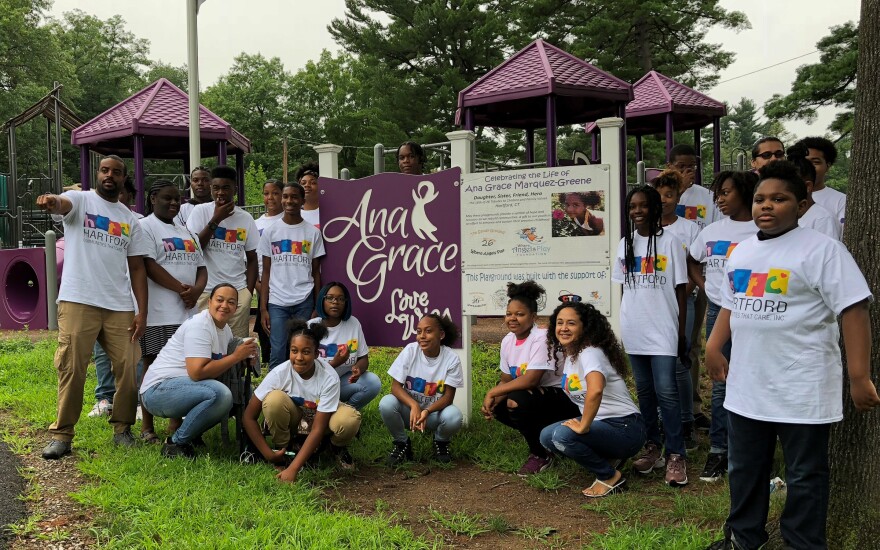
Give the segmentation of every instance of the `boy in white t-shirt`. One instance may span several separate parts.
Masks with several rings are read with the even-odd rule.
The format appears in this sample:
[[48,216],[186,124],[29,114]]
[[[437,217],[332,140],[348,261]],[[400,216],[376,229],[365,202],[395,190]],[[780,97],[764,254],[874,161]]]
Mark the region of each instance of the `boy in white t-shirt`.
[[[685,144],[673,146],[669,156],[668,167],[678,170],[682,174],[683,186],[676,214],[697,224],[701,230],[723,217],[714,204],[714,199],[710,191],[704,187],[694,184],[696,171],[698,166],[696,152],[692,146]],[[690,354],[692,385],[692,395],[695,426],[703,429],[708,428],[708,422],[701,412],[702,400],[698,390],[701,355],[703,340],[703,326],[708,303],[705,292],[699,288],[693,302],[693,323],[689,325],[688,343]]]
[[[219,165],[212,170],[211,191],[215,201],[195,206],[187,220],[187,228],[199,238],[208,270],[208,280],[206,288],[212,288],[221,283],[231,283],[239,292],[238,307],[229,324],[234,336],[243,338],[249,335],[250,305],[258,274],[256,249],[259,242],[258,230],[251,215],[235,205],[237,175],[234,168]],[[197,306],[201,311],[207,307],[209,297],[206,291],[200,297]]]
[[299,167],[296,173],[296,181],[303,186],[305,193],[305,198],[301,212],[302,218],[320,230],[320,220],[319,199],[320,197],[318,180],[319,176],[319,168],[317,164],[313,162],[308,162]]
[[321,233],[311,224],[303,220],[300,212],[304,197],[303,187],[295,182],[287,182],[283,187],[281,200],[284,213],[281,219],[267,227],[261,235],[258,250],[263,265],[262,276],[262,292],[260,296],[261,321],[264,329],[269,335],[271,346],[269,370],[283,362],[288,354],[285,345],[287,323],[293,319],[310,320],[315,309],[316,295],[321,286],[320,271],[320,262],[325,253]]
[[826,209],[814,201],[812,197],[814,185],[817,173],[813,164],[807,159],[805,150],[797,146],[793,146],[789,151],[788,161],[793,163],[797,169],[807,188],[807,209],[799,219],[798,226],[813,229],[830,237],[837,240],[842,240],[842,227],[837,219]]
[[211,175],[210,170],[204,167],[199,166],[191,171],[189,187],[190,197],[188,201],[181,204],[178,214],[174,220],[181,226],[185,226],[189,215],[195,207],[200,204],[205,204],[213,201],[211,194]]
[[[131,447],[136,443],[129,428],[134,424],[136,404],[135,367],[140,357],[138,340],[145,330],[147,319],[147,285],[143,258],[139,254],[141,234],[136,215],[117,201],[127,173],[125,162],[112,154],[101,160],[97,173],[96,193],[70,191],[61,195],[46,194],[37,198],[37,207],[52,214],[62,214],[65,231],[65,271],[58,297],[59,344],[54,358],[58,373],[58,409],[56,421],[48,428],[52,438],[41,454],[46,459],[58,459],[70,453],[75,425],[82,411],[87,366],[96,339],[110,356],[116,388],[110,422],[114,427],[114,444]],[[134,312],[132,292],[137,303],[138,313]]]
[[840,232],[842,236],[844,223],[847,195],[826,185],[827,173],[836,161],[837,151],[833,143],[824,137],[807,137],[794,144],[807,150],[807,159],[815,166],[816,174],[812,194],[813,200],[830,212],[840,224]]
[[[751,209],[759,234],[740,243],[730,256],[726,266],[729,284],[722,287],[722,308],[707,347],[706,358],[713,380],[726,381],[727,391],[724,405],[729,419],[729,476],[731,507],[725,528],[725,540],[712,546],[718,548],[759,548],[767,542],[766,524],[770,486],[767,481],[771,474],[777,438],[781,444],[786,464],[787,490],[785,507],[779,524],[785,546],[793,548],[828,548],[825,531],[829,493],[828,444],[831,424],[842,420],[843,377],[837,317],[840,316],[850,382],[850,394],[858,410],[868,410],[880,406],[880,398],[870,378],[870,323],[868,305],[873,297],[859,268],[841,243],[798,225],[798,218],[806,207],[807,189],[791,163],[777,162],[763,168]],[[729,364],[721,352],[727,339],[733,340]]]

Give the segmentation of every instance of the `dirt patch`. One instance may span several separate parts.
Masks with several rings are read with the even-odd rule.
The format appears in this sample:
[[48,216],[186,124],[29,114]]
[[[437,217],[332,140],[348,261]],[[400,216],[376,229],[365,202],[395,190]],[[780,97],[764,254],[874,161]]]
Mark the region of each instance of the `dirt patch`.
[[[608,526],[608,519],[580,508],[586,502],[579,489],[565,487],[557,492],[542,491],[528,486],[524,480],[514,475],[482,470],[470,463],[457,463],[453,469],[432,468],[423,464],[397,473],[381,467],[365,467],[359,470],[352,482],[344,482],[328,492],[327,496],[337,507],[361,514],[390,514],[393,521],[431,539],[435,533],[442,535],[446,544],[459,548],[488,548],[515,549],[543,546],[543,541],[553,541],[557,547],[582,547],[596,532],[603,532]],[[452,524],[456,514],[472,517],[479,516],[478,525],[488,531],[472,537],[449,528],[439,517],[445,518]]]
[[[0,526],[18,523],[26,516],[26,509],[20,497],[24,492],[24,481],[18,474],[19,463],[14,454],[10,451],[5,443],[0,442]],[[11,532],[3,530],[0,533],[0,548],[6,548],[11,537]]]
[[[20,437],[33,438],[34,446],[25,453],[12,458],[17,463],[8,469],[5,463],[0,465],[0,470],[5,474],[11,471],[13,476],[18,478],[14,483],[19,487],[19,494],[27,495],[23,502],[16,497],[17,502],[26,510],[27,520],[19,517],[1,523],[16,522],[16,527],[8,531],[6,542],[12,550],[40,550],[90,548],[96,544],[89,530],[93,523],[92,512],[89,508],[73,500],[69,494],[79,491],[85,482],[76,466],[76,458],[71,456],[55,461],[44,460],[40,455],[42,443],[48,440],[48,434],[43,431],[37,434],[29,433],[23,428],[18,428]],[[11,420],[7,413],[0,413],[0,422],[9,427]],[[26,479],[19,478],[17,466]],[[10,503],[3,502],[4,509]]]

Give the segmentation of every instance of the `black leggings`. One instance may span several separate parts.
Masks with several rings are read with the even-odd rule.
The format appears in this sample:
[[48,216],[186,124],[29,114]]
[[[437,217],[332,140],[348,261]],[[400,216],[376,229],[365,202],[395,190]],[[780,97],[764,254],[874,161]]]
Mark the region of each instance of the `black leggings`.
[[[520,432],[526,440],[530,453],[540,457],[547,457],[547,452],[540,443],[539,438],[542,429],[550,424],[568,419],[580,417],[580,412],[578,408],[559,387],[541,387],[530,390],[518,390],[510,393],[503,397],[493,410],[493,414],[498,421]],[[508,408],[507,403],[508,399],[518,404],[516,408]]]

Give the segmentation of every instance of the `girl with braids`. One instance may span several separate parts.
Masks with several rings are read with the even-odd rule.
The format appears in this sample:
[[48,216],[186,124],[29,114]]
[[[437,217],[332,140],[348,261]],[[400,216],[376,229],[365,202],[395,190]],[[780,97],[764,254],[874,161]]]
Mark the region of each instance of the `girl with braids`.
[[536,326],[539,299],[545,294],[544,288],[533,281],[527,281],[520,284],[508,283],[507,292],[509,299],[505,316],[505,324],[510,331],[501,341],[500,362],[500,382],[486,393],[481,410],[486,421],[494,418],[521,433],[529,447],[529,456],[517,474],[521,476],[536,474],[546,469],[552,462],[552,455],[540,444],[539,435],[546,425],[577,416],[577,407],[569,400],[560,387],[561,373],[550,362],[546,348],[547,330]]
[[[188,317],[188,311],[194,307],[207,282],[207,272],[199,241],[186,228],[174,223],[180,207],[180,192],[170,180],[159,179],[151,186],[147,203],[148,216],[139,221],[145,238],[141,241],[144,245],[143,256],[148,279],[148,303],[147,328],[140,341],[145,373],[169,340]],[[148,443],[159,443],[160,439],[155,433],[152,415],[142,406],[143,419],[141,429],[141,438]],[[171,428],[176,429],[180,424],[180,420],[172,419]]]
[[305,200],[302,207],[301,214],[304,220],[320,229],[319,208],[319,186],[318,182],[319,174],[319,167],[317,163],[311,162],[307,162],[298,169],[295,176],[296,180],[305,189]]
[[645,424],[627,389],[624,379],[627,373],[626,357],[607,319],[590,304],[579,302],[567,302],[558,306],[551,316],[547,344],[550,353],[564,356],[562,388],[581,415],[548,425],[540,433],[541,444],[550,451],[571,458],[597,476],[595,482],[583,491],[584,495],[591,498],[603,497],[623,490],[626,481],[622,474],[610,461],[625,460],[636,453],[645,442]]
[[[666,482],[673,487],[687,484],[686,452],[682,435],[681,409],[676,378],[676,358],[686,354],[685,327],[685,293],[687,276],[685,252],[680,241],[663,230],[661,224],[662,206],[659,192],[647,185],[630,190],[626,198],[626,207],[629,214],[629,228],[619,245],[612,271],[612,281],[624,285],[620,315],[621,335],[635,378],[640,409],[646,424],[648,441],[642,455],[632,464],[637,472],[647,474],[656,468],[666,467]],[[658,404],[662,415],[665,436],[665,455],[660,451],[664,443],[661,439],[657,412]]]
[[[275,179],[268,179],[263,187],[263,200],[265,208],[265,213],[254,221],[260,235],[261,236],[266,228],[280,219],[284,214],[281,203],[283,184]],[[262,325],[261,310],[258,306],[254,324],[254,330],[258,337],[260,346],[262,363],[269,364],[271,344],[269,336]],[[258,270],[258,277],[255,288],[258,294],[263,294],[262,282],[263,263],[261,259],[257,262]],[[264,292],[269,292],[267,287]],[[257,302],[259,305],[259,296]]]
[[[248,436],[265,460],[281,468],[285,461],[288,448],[298,433],[302,420],[309,426],[307,437],[288,466],[277,475],[279,480],[292,483],[309,458],[323,447],[327,438],[331,448],[341,460],[343,456],[350,458],[345,448],[355,437],[360,427],[361,417],[358,411],[339,400],[340,392],[339,377],[331,366],[318,355],[319,343],[327,335],[327,328],[321,323],[309,325],[304,320],[294,319],[289,324],[285,343],[289,353],[289,359],[270,371],[255,391],[244,413],[243,425]],[[258,421],[261,411],[276,449],[270,448],[262,434]]]
[[453,404],[456,389],[464,385],[462,368],[458,355],[449,347],[459,336],[458,327],[448,318],[432,313],[422,317],[416,328],[417,341],[406,345],[387,371],[391,379],[391,393],[383,397],[379,404],[379,412],[386,427],[392,435],[394,445],[386,463],[392,468],[413,457],[412,444],[405,431],[434,431],[434,458],[441,463],[452,462],[449,447],[451,437],[460,430],[463,422],[462,412]]

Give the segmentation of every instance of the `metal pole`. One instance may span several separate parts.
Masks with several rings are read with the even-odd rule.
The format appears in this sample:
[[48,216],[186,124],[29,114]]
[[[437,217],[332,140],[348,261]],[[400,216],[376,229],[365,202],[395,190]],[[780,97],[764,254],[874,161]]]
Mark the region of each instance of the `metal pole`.
[[143,141],[143,136],[139,135],[133,136],[134,142],[135,183],[137,198],[135,205],[135,211],[141,214],[144,214],[145,196],[145,177],[144,164]]
[[[15,133],[15,124],[10,124],[8,132],[10,167],[10,181],[7,187],[8,200],[7,205],[11,212],[18,205],[17,190],[18,190],[17,159]],[[10,230],[11,234],[10,243],[15,243],[19,241],[21,237],[19,232],[20,221],[20,217],[16,224],[10,224]]]
[[713,171],[716,174],[721,171],[721,140],[720,117],[716,117],[713,122],[713,150],[714,154]]
[[46,298],[47,304],[48,326],[48,330],[57,330],[57,306],[56,302],[58,292],[57,271],[56,244],[56,235],[54,231],[50,230],[45,233],[46,283]]
[[635,135],[635,152],[637,161],[643,161],[642,135]]
[[645,179],[646,172],[645,167],[645,163],[643,160],[639,160],[636,165],[636,183],[640,186],[645,185]]
[[187,32],[188,54],[188,69],[189,73],[188,84],[189,110],[189,147],[190,165],[194,167],[201,164],[199,101],[198,56],[198,31],[197,20],[199,0],[187,0]]
[[700,141],[701,137],[699,128],[694,129],[694,148],[697,154],[697,165],[695,169],[695,182],[697,186],[702,186],[702,168],[701,143]]
[[530,164],[535,162],[534,159],[534,129],[529,127],[526,131],[526,144],[525,142],[526,163]]
[[745,169],[746,163],[745,154],[741,152],[740,151],[737,155],[737,170],[740,171],[744,171]]
[[283,140],[283,156],[282,160],[283,172],[283,183],[287,184],[288,180],[288,141],[286,135]]
[[55,84],[54,99],[55,134],[56,150],[56,157],[55,170],[56,168],[55,193],[62,193],[62,136],[61,132],[62,128],[60,108],[60,85],[57,81]]
[[85,191],[89,189],[90,161],[91,157],[88,145],[85,144],[80,146],[80,161],[81,165],[80,170],[80,182],[82,190]]
[[666,161],[668,162],[671,160],[670,157],[671,150],[674,144],[674,133],[673,122],[671,113],[667,113],[666,118]]
[[379,174],[385,172],[385,158],[384,160],[385,150],[384,145],[380,143],[374,144],[374,174]]
[[349,180],[351,179],[350,172],[348,168],[342,168],[340,171],[340,179],[343,180]]
[[[47,161],[48,169],[47,173],[50,179],[54,180],[55,178],[53,171],[53,166],[54,162],[53,160],[52,133],[51,120],[46,117],[46,141]],[[57,194],[57,191],[53,190],[51,186],[46,190]]]
[[553,167],[557,165],[556,150],[556,105],[555,96],[549,95],[546,102],[546,142],[547,156],[546,163],[547,167]]

